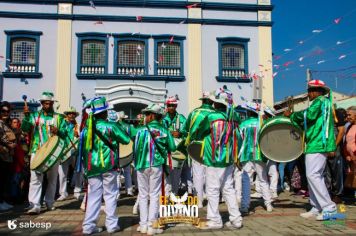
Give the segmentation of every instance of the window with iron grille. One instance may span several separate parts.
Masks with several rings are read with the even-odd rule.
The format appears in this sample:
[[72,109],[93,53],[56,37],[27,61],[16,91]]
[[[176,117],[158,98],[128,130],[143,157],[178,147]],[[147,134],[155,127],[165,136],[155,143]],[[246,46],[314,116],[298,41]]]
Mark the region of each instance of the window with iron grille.
[[241,38],[230,37],[226,38],[218,38],[219,48],[219,74],[218,79],[225,79],[223,80],[229,79],[234,80],[239,79],[243,79],[247,78],[248,70],[248,43],[249,39]]
[[119,40],[117,50],[117,70],[116,68],[117,73],[123,75],[127,74],[134,75],[141,75],[146,74],[146,66],[147,60],[146,49],[146,45],[145,41],[133,41],[135,40],[123,41]]
[[80,72],[83,74],[104,74],[105,72],[107,58],[107,53],[106,51],[107,49],[105,41],[97,40],[82,40],[81,57],[81,67]]
[[[43,33],[41,32],[17,30],[15,31],[5,31],[8,37],[7,45],[6,68],[6,73],[21,74],[27,74],[29,77],[26,78],[35,78],[43,76],[41,73],[38,73],[39,69],[39,48],[40,36]],[[14,77],[9,75],[5,76]]]
[[77,78],[92,78],[93,75],[102,75],[107,74],[108,60],[108,47],[109,37],[106,36],[108,35],[103,33],[89,32],[87,33],[76,33],[78,39],[77,70]]
[[183,43],[185,39],[185,36],[165,35],[156,35],[158,36],[153,36],[155,39],[155,75],[164,76],[174,76],[172,77],[184,76],[183,55]]

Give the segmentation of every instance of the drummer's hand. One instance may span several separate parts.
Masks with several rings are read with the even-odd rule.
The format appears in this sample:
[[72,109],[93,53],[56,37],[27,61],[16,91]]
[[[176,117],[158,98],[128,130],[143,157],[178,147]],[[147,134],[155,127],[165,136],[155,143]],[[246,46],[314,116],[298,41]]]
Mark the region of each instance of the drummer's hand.
[[334,158],[336,156],[336,152],[329,152],[327,155],[328,158]]
[[289,117],[291,117],[289,116],[293,113],[289,110],[285,110],[287,111],[284,111],[284,116]]
[[58,128],[54,126],[51,126],[50,129],[51,133],[55,135],[57,135],[58,131]]
[[174,138],[179,138],[180,137],[180,133],[177,131],[171,131],[171,135],[172,134]]
[[25,114],[31,113],[30,112],[29,107],[28,106],[24,106],[24,111],[23,109],[24,113]]

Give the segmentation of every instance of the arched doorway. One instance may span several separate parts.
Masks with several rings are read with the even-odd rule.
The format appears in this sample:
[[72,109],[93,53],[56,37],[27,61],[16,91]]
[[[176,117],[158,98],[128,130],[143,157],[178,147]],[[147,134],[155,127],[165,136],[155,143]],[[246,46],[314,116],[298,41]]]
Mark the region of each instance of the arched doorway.
[[114,104],[114,110],[117,111],[124,111],[127,116],[128,116],[127,120],[133,121],[136,120],[136,116],[140,113],[141,113],[142,109],[144,109],[147,105],[142,103],[128,102],[124,103]]

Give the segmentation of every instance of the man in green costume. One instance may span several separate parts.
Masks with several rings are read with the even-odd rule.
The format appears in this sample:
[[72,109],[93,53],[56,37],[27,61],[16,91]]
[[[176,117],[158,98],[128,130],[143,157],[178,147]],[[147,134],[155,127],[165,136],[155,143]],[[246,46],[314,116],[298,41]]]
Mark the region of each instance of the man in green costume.
[[240,120],[237,114],[234,110],[233,105],[232,93],[227,88],[219,88],[209,97],[214,103],[215,111],[205,117],[199,126],[197,136],[204,137],[202,148],[203,150],[203,162],[206,166],[206,192],[208,200],[207,213],[208,223],[201,229],[219,229],[223,227],[222,219],[219,213],[219,197],[221,191],[228,208],[229,214],[229,220],[225,225],[231,228],[242,228],[242,218],[238,208],[235,192],[233,185],[233,179],[234,163],[237,159],[238,155],[238,138],[236,132]]
[[[29,109],[26,105],[24,109],[25,116],[21,127],[24,132],[32,133],[30,153],[32,162],[34,160],[36,151],[49,140],[48,139],[53,135],[57,135],[64,139],[66,135],[65,121],[63,116],[55,112],[54,111],[53,105],[55,101],[53,93],[49,92],[43,92],[40,101],[43,108],[39,111],[30,113]],[[30,205],[27,214],[40,214],[41,205],[40,201],[42,188],[42,183],[44,174],[31,170],[31,177],[29,189],[29,196],[28,196]],[[58,169],[59,161],[54,166],[47,171],[47,178],[48,182],[45,197],[46,206],[48,210],[55,210],[55,207],[53,206],[57,183]]]
[[159,210],[159,200],[160,190],[162,190],[162,167],[166,162],[167,156],[176,149],[173,137],[168,129],[163,126],[160,121],[164,112],[160,106],[152,103],[142,111],[145,115],[144,122],[146,124],[138,128],[136,133],[132,135],[135,136],[134,147],[135,168],[137,171],[137,178],[139,194],[138,196],[140,215],[139,227],[137,231],[151,235],[159,233],[162,233],[162,229],[154,228],[154,224],[158,218]]
[[89,206],[86,210],[83,225],[83,234],[91,234],[103,231],[103,229],[96,226],[99,217],[102,197],[104,197],[106,218],[105,224],[108,233],[113,233],[120,230],[118,223],[118,217],[116,213],[117,203],[116,198],[118,190],[116,179],[117,181],[118,154],[117,152],[119,143],[128,144],[131,138],[115,123],[107,121],[107,113],[108,105],[104,97],[96,97],[88,102],[89,117],[83,130],[80,137],[81,141],[80,145],[81,153],[84,163],[84,172],[88,179],[88,192],[87,205]]
[[[336,204],[331,199],[326,186],[323,175],[328,155],[333,154],[336,149],[334,130],[334,123],[332,105],[332,100],[326,97],[330,90],[322,80],[313,80],[308,83],[308,96],[311,103],[307,109],[302,111],[291,113],[289,110],[284,113],[285,116],[289,116],[293,123],[304,128],[305,136],[305,158],[306,174],[308,182],[308,186],[310,197],[310,203],[313,207],[310,211],[301,214],[301,217],[307,218],[314,217],[318,220],[325,220],[330,219],[333,215],[337,213]],[[330,98],[332,98],[332,94],[330,94]]]
[[[185,144],[187,146],[192,142],[196,140],[199,141],[203,140],[204,137],[198,137],[197,135],[199,126],[206,116],[215,111],[212,105],[213,101],[210,98],[210,93],[205,91],[200,99],[202,101],[202,105],[194,110],[189,114],[187,119],[183,127],[183,132],[187,137]],[[198,198],[198,207],[203,208],[204,192],[206,166],[194,160],[192,160],[192,164],[193,184],[195,189],[195,193]]]

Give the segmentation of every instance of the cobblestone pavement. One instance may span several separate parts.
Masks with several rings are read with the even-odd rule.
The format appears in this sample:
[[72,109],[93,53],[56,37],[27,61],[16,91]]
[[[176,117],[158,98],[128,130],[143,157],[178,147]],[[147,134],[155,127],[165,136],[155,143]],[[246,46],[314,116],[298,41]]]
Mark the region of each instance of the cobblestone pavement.
[[[344,205],[338,205],[340,209],[345,209],[346,219],[344,220],[319,222],[313,219],[303,219],[298,215],[306,210],[307,205],[307,199],[288,193],[282,193],[274,204],[275,207],[273,212],[269,213],[264,210],[262,200],[252,199],[252,206],[254,213],[243,218],[243,227],[238,230],[232,230],[225,228],[218,230],[201,230],[189,225],[177,225],[166,229],[163,235],[181,236],[188,235],[194,235],[205,236],[214,235],[219,236],[242,235],[262,235],[266,236],[271,235],[275,236],[280,235],[356,235],[356,204],[354,200],[346,201]],[[56,202],[57,210],[43,213],[35,216],[30,216],[23,213],[24,206],[16,206],[14,210],[0,213],[0,235],[18,234],[31,235],[82,235],[82,228],[81,226],[84,214],[79,208],[80,202],[72,198],[63,202]],[[122,197],[119,201],[118,212],[120,216],[120,225],[122,230],[114,235],[142,235],[136,231],[139,220],[138,216],[132,215],[132,207],[136,197]],[[17,223],[34,222],[51,223],[51,227],[47,230],[42,228],[36,229],[26,228],[11,230],[8,227],[8,220],[17,220]],[[225,203],[220,203],[220,209],[224,222],[228,220],[228,213]],[[97,226],[104,226],[105,218],[103,211]],[[206,216],[206,207],[199,210],[199,216],[203,218]],[[99,235],[108,235],[105,231]]]

